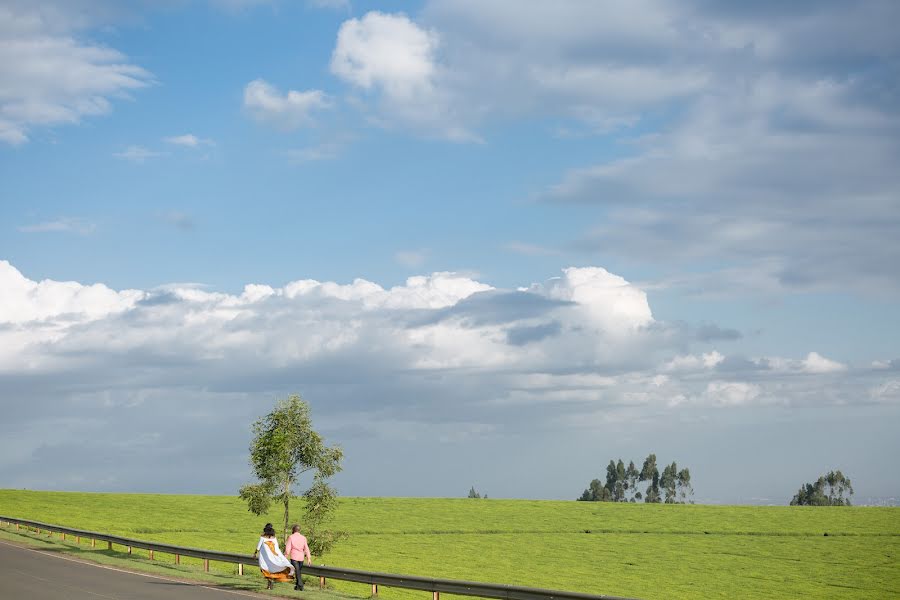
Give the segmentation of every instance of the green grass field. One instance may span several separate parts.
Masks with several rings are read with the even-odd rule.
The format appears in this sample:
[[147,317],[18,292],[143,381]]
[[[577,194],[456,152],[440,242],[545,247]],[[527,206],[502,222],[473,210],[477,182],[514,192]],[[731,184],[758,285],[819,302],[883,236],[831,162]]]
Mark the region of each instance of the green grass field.
[[[691,598],[900,598],[900,508],[778,507],[619,504],[554,501],[372,498],[344,498],[334,525],[352,534],[331,553],[315,562],[363,569],[534,586],[650,599]],[[94,494],[0,490],[0,514],[163,542],[228,551],[251,553],[264,521],[280,521],[275,511],[268,519],[253,516],[236,497]],[[426,598],[425,592],[382,589],[380,595],[387,599]],[[359,584],[334,582],[335,589],[365,597],[369,589]]]

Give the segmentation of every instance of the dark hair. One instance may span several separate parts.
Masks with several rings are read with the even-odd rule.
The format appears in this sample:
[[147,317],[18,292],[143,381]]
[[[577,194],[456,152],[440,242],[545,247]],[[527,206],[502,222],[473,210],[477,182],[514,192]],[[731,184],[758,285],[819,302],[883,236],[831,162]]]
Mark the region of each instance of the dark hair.
[[300,526],[298,524],[294,524],[292,528],[292,532],[294,533],[302,531],[301,530]]
[[266,536],[271,536],[269,537],[275,536],[275,531],[272,524],[271,523],[267,523],[264,527],[263,531],[263,535]]

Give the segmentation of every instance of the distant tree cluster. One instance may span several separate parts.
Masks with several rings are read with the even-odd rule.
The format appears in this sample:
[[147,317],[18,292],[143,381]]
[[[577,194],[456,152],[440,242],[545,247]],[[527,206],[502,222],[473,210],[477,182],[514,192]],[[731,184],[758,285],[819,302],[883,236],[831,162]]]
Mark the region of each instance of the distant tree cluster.
[[476,491],[474,487],[475,486],[472,486],[468,494],[468,498],[479,499],[487,499],[489,495],[485,494],[483,495]]
[[[679,470],[675,462],[664,467],[661,475],[658,469],[655,454],[649,454],[639,471],[631,460],[627,468],[621,458],[617,461],[610,460],[607,470],[605,484],[598,479],[593,479],[578,500],[583,501],[625,502],[668,503],[687,503],[693,494],[689,469],[686,468]],[[639,485],[646,482],[647,486],[644,492],[639,491]]]
[[808,483],[801,486],[798,492],[791,501],[789,505],[828,506],[851,506],[850,495],[854,494],[850,479],[843,475],[841,470],[831,471],[820,477],[813,483]]

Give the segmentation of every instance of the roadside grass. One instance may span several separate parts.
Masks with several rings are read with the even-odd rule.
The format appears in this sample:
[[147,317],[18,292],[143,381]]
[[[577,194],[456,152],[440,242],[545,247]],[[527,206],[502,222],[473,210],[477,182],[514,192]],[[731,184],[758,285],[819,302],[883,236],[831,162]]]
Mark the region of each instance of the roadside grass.
[[[661,598],[900,598],[900,508],[785,507],[620,504],[555,501],[388,498],[342,498],[334,526],[352,534],[328,555],[313,562],[377,571],[532,586],[649,599]],[[237,497],[39,492],[0,490],[0,514],[154,541],[234,552],[251,553],[264,522],[280,523],[277,509],[264,518],[251,515]],[[387,600],[422,600],[428,592],[381,588],[379,596]],[[359,596],[370,591],[363,585],[329,580],[335,591]],[[299,500],[293,514],[301,513]]]
[[157,560],[150,561],[145,551],[135,550],[132,555],[121,549],[108,550],[105,542],[99,542],[95,548],[91,548],[89,540],[83,539],[81,544],[77,544],[70,538],[64,541],[56,534],[52,536],[6,527],[0,527],[0,540],[48,553],[56,553],[80,560],[132,572],[154,575],[174,580],[201,584],[233,591],[241,591],[279,597],[302,598],[310,600],[358,600],[363,596],[353,596],[328,589],[321,591],[315,578],[308,578],[304,592],[294,591],[292,585],[286,583],[276,584],[275,590],[266,590],[265,581],[256,569],[245,567],[246,576],[238,576],[236,567],[229,572],[220,568],[206,572],[198,565],[184,564],[184,558],[181,565],[174,564],[174,559],[156,555]]

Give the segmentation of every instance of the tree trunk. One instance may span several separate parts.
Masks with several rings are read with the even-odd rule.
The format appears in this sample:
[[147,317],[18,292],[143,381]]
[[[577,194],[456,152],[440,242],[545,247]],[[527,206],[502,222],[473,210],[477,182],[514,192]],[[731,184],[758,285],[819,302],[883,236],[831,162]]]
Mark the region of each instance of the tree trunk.
[[290,488],[290,480],[285,478],[284,487],[284,512],[283,545],[287,543],[289,520],[289,510]]

